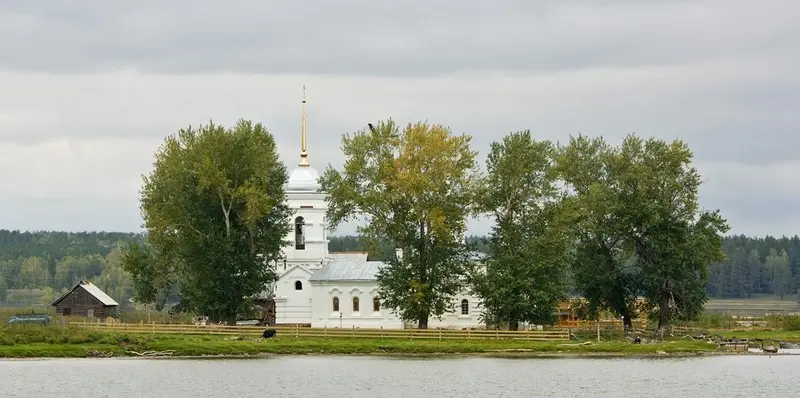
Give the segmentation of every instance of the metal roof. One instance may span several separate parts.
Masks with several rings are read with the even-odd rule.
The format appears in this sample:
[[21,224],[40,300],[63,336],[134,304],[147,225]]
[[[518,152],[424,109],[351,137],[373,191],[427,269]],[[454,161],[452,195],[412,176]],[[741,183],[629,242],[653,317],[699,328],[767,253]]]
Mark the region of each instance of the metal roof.
[[337,260],[362,261],[367,261],[368,256],[368,252],[332,252],[328,254],[332,259]]
[[330,262],[322,268],[311,275],[309,281],[373,281],[377,280],[377,274],[379,269],[386,264],[380,261],[355,261],[342,259],[338,259]]
[[72,289],[57,299],[51,305],[55,306],[68,295],[72,292],[79,287],[81,287],[101,302],[104,306],[118,306],[119,304],[104,292],[95,285],[90,282],[86,281],[81,281]]

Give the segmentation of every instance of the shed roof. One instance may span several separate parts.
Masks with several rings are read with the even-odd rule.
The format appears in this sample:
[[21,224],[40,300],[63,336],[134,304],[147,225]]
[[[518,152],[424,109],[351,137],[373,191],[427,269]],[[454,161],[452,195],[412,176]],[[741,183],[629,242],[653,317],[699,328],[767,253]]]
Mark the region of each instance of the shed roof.
[[373,281],[377,280],[377,274],[380,268],[386,265],[380,261],[356,261],[344,259],[338,259],[330,262],[312,275],[309,280],[312,281]]
[[81,287],[85,290],[91,295],[100,301],[103,305],[108,306],[118,306],[119,304],[104,292],[95,285],[88,281],[80,281],[77,285],[57,299],[51,305],[55,306],[70,294],[78,288]]

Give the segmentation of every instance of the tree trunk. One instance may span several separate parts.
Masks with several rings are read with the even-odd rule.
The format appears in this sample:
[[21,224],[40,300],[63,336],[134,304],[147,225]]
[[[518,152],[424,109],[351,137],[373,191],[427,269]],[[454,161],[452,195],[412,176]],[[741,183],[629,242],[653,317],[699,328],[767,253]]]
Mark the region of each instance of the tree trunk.
[[632,315],[626,310],[622,312],[623,320],[623,326],[625,331],[628,331],[632,329]]
[[671,314],[669,304],[670,306],[670,298],[666,293],[662,293],[660,300],[659,307],[659,313],[658,328],[664,331],[668,331],[670,324]]
[[227,323],[228,326],[236,326],[237,322],[237,320],[235,316],[228,318]]
[[519,329],[519,322],[517,321],[511,320],[513,321],[509,321],[508,328],[511,331],[518,331]]
[[428,317],[426,316],[422,317],[422,315],[418,320],[418,329],[428,329]]

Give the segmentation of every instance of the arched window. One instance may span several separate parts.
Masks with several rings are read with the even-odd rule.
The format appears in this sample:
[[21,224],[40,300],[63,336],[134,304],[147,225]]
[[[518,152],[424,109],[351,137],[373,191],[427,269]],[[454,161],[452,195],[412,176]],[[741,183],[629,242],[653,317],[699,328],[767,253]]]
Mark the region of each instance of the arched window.
[[339,301],[338,297],[333,297],[332,302],[333,308],[333,312],[339,312]]
[[298,216],[295,220],[295,248],[298,250],[305,250],[305,236],[304,232],[305,228],[304,218],[302,216]]
[[353,305],[353,312],[359,312],[359,299],[358,297],[354,297],[352,301]]
[[469,302],[467,299],[463,299],[461,302],[461,314],[464,315],[469,315]]
[[373,299],[373,312],[379,312],[380,310],[380,300],[378,296],[375,296]]
[[298,281],[295,282],[295,290],[302,290],[303,288],[302,282],[298,280]]

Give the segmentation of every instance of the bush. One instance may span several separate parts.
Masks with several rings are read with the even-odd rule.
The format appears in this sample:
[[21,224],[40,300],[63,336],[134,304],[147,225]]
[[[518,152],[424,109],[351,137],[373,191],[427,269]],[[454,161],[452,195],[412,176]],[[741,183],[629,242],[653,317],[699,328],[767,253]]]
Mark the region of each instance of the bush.
[[800,331],[800,316],[796,315],[786,315],[788,316],[783,316],[779,323],[782,329],[786,331]]

